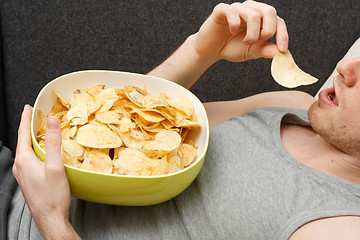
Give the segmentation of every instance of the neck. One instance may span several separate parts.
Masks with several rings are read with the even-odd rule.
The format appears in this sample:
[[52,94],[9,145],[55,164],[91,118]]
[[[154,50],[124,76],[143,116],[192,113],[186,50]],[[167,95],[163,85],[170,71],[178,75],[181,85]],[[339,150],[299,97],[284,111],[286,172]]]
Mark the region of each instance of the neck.
[[310,167],[320,171],[360,185],[360,160],[341,151],[327,142],[320,136],[314,132],[311,128],[295,125],[282,124],[281,131],[281,137],[286,150],[298,161]]

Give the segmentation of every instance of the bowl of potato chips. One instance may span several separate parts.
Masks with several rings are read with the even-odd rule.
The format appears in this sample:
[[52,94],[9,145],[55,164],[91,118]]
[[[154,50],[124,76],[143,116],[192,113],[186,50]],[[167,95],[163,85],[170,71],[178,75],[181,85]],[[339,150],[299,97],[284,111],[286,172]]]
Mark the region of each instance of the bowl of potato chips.
[[143,206],[156,204],[169,200],[184,191],[196,178],[203,164],[209,141],[209,125],[205,109],[199,99],[188,90],[177,84],[164,79],[140,74],[124,72],[99,70],[89,70],[71,73],[61,76],[48,83],[40,92],[35,102],[32,118],[31,132],[34,151],[41,160],[45,162],[45,133],[47,116],[56,116],[60,121],[62,132],[62,143],[61,152],[72,195],[77,198],[93,202],[116,205],[133,206]]

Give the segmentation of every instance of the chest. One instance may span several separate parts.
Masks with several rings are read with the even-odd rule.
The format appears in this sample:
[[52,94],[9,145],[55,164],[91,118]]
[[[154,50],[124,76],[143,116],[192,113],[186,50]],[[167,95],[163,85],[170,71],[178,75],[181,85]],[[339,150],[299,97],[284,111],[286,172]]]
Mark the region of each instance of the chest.
[[288,124],[282,123],[280,131],[281,139],[283,145],[287,152],[295,159],[303,164],[321,171],[321,163],[319,163],[318,159],[314,158],[314,145],[310,142],[312,138],[316,135],[314,131],[311,128],[298,125]]

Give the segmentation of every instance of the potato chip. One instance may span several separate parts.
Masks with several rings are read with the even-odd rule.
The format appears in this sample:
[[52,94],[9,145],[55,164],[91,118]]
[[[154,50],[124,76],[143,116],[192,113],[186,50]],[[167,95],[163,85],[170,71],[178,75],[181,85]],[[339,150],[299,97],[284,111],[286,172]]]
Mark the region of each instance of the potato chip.
[[85,124],[88,120],[88,116],[87,107],[86,103],[82,103],[78,104],[73,106],[75,107],[71,107],[67,113],[67,118],[70,122],[70,125],[81,125]]
[[100,108],[102,101],[101,97],[100,97],[96,95],[92,95],[90,94],[91,97],[87,103],[88,115],[89,115],[95,112]]
[[62,142],[62,151],[67,154],[71,156],[83,156],[84,152],[84,147],[77,143],[77,141],[73,139],[68,139],[63,141]]
[[[167,120],[171,123],[174,124],[176,123],[176,118],[177,114],[175,110],[169,107],[158,107],[156,110]],[[154,111],[153,109],[152,111]]]
[[163,130],[155,135],[154,140],[150,141],[147,141],[144,145],[142,149],[144,153],[151,157],[162,157],[164,156],[175,149],[178,148],[181,142],[181,138],[179,134],[173,131],[169,130]]
[[62,129],[62,140],[66,140],[72,138],[74,138],[77,132],[77,127],[76,125],[71,127],[69,126],[67,126]]
[[129,132],[131,130],[136,128],[136,124],[133,122],[132,122],[130,118],[124,118],[119,121],[119,131],[122,132]]
[[[64,112],[60,112],[53,114],[53,116],[56,116],[59,120],[61,122],[67,121],[67,112],[69,111],[62,111]],[[52,116],[52,114],[53,113],[49,113],[48,116]]]
[[135,116],[137,117],[133,118],[134,122],[136,123],[138,127],[147,132],[151,133],[155,132],[159,132],[164,129],[160,124],[160,122],[155,122],[155,123],[143,121],[143,119],[139,116]]
[[116,148],[121,146],[122,145],[122,141],[120,137],[110,129],[107,127],[93,124],[89,124],[83,126],[79,128],[76,139],[79,144],[86,147],[95,148]]
[[177,153],[178,151],[178,154],[184,164],[185,168],[186,167],[193,163],[196,159],[197,153],[197,149],[193,145],[185,143],[182,143],[179,147]]
[[46,124],[46,120],[47,118],[40,110],[39,113],[41,117],[41,125],[39,129],[37,134],[37,138],[38,140],[44,137],[45,136]]
[[138,129],[132,129],[134,130],[130,130],[130,134],[134,139],[141,140],[147,140],[152,138],[150,134],[149,134],[145,131],[141,129],[140,130]]
[[190,129],[188,128],[182,128],[180,132],[181,140],[182,138],[181,142],[184,142],[186,139],[187,135],[190,131]]
[[50,113],[50,114],[55,115],[59,113],[68,111],[68,107],[67,109],[62,103],[58,102],[56,103],[55,103]]
[[172,129],[170,128],[174,127],[174,123],[172,123],[168,120],[165,120],[161,122],[161,125],[166,129]]
[[101,103],[101,99],[96,96],[92,95],[86,91],[84,90],[77,90],[70,98],[70,109],[80,104],[85,105],[86,105],[87,112],[89,115],[99,109]]
[[43,139],[39,140],[38,141],[39,145],[44,151],[45,149],[45,140]]
[[62,105],[68,109],[69,107],[69,102],[64,99],[60,94],[55,91],[55,95],[57,96],[57,101],[62,104]]
[[119,136],[120,136],[125,146],[129,148],[140,149],[142,149],[144,145],[146,142],[145,140],[137,139],[133,137],[130,131],[128,132],[119,132]]
[[199,128],[200,126],[200,124],[199,123],[188,120],[184,119],[186,120],[182,120],[174,126],[177,126],[175,127],[182,128]]
[[179,98],[169,99],[166,101],[170,104],[169,105],[178,110],[184,113],[185,113],[186,116],[190,117],[194,110],[193,107],[192,103],[187,99],[182,97],[177,97]]
[[91,115],[88,120],[87,124],[100,125],[98,126],[108,127],[108,124],[103,123],[99,121],[95,118],[95,115]]
[[127,97],[124,90],[120,88],[115,88],[115,93],[118,95],[119,99],[126,99]]
[[81,157],[66,155],[68,154],[62,154],[62,158],[64,163],[74,167],[81,168],[81,166],[84,160],[84,157],[80,156]]
[[168,103],[166,99],[161,95],[147,95],[143,97],[142,102],[142,106],[146,109],[150,109],[158,107],[167,107],[168,105]]
[[146,176],[162,175],[178,171],[192,164],[196,160],[197,150],[190,138],[194,137],[195,130],[200,128],[195,111],[190,101],[181,97],[171,99],[164,93],[156,95],[148,94],[146,90],[133,86],[127,86],[123,89],[119,88],[107,88],[103,85],[96,85],[89,88],[75,91],[68,102],[56,92],[57,101],[47,115],[42,114],[42,123],[37,134],[39,145],[45,150],[45,126],[47,117],[56,116],[60,121],[62,132],[62,142],[61,153],[64,163],[78,168],[105,173]]
[[309,85],[314,83],[318,81],[318,79],[303,71],[297,66],[289,50],[284,53],[279,52],[273,59],[271,66],[271,73],[275,81],[282,86],[289,88],[294,88],[303,85]]
[[167,173],[173,173],[178,171],[184,168],[184,164],[182,160],[179,155],[175,155],[168,158]]
[[133,86],[125,86],[124,91],[129,100],[131,101],[138,106],[143,107],[142,103],[144,98],[146,94],[147,95],[146,91],[143,90],[137,87]]
[[124,117],[131,118],[131,114],[128,109],[130,104],[132,104],[132,102],[130,100],[126,99],[118,99],[113,105],[110,110],[113,110],[117,112],[120,116]]
[[105,88],[105,85],[99,84],[95,85],[93,87],[85,89],[85,91],[92,95],[92,96],[96,96],[100,94]]
[[120,120],[119,119],[119,114],[115,111],[106,111],[108,112],[104,112],[96,113],[95,115],[95,119],[100,122],[106,124],[118,124]]
[[159,160],[148,158],[144,153],[137,149],[127,148],[119,152],[117,158],[113,160],[114,169],[114,173],[122,175],[131,175],[150,176],[155,168],[159,164]]
[[144,121],[149,122],[155,123],[163,121],[165,119],[160,113],[152,111],[151,109],[140,109],[135,111]]
[[157,163],[154,168],[151,174],[153,176],[159,175],[163,175],[167,174],[168,170],[168,164],[167,159],[168,158],[164,157],[162,158],[158,160],[157,161],[156,159]]
[[80,169],[84,169],[98,172],[107,173],[112,173],[113,170],[112,161],[108,154],[101,152],[103,151],[95,150],[91,150],[85,157]]
[[79,145],[76,141],[76,140],[71,139],[67,139],[62,141],[62,146],[61,148],[62,152],[62,156],[64,160],[64,164],[65,163],[72,166],[79,167],[81,166],[83,160],[84,148],[83,146]]
[[99,93],[98,97],[101,99],[102,99],[101,107],[96,111],[100,112],[104,112],[108,111],[119,98],[114,89],[110,88],[108,88]]

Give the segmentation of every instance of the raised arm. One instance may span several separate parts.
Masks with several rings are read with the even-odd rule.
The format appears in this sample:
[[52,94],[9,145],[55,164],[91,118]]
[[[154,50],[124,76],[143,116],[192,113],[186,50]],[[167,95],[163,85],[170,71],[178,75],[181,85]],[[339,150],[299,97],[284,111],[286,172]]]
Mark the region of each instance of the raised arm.
[[[188,37],[184,43],[166,60],[156,68],[147,74],[167,79],[175,82],[189,89],[209,67],[218,61],[223,59],[234,62],[241,62],[250,59],[263,58],[272,58],[279,51],[286,51],[288,46],[288,35],[285,23],[281,18],[277,16],[276,10],[271,6],[253,1],[246,1],[243,3],[234,3],[230,5],[222,3],[216,6],[212,13],[200,28],[198,32]],[[270,38],[276,34],[276,44],[265,42]]]

